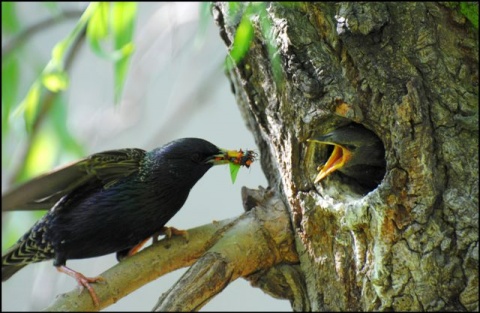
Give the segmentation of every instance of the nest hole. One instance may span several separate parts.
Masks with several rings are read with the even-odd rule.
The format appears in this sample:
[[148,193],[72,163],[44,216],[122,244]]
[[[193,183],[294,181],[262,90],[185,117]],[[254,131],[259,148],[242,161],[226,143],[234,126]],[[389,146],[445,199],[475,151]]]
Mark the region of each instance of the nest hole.
[[[360,124],[356,123],[350,123],[350,124],[321,132],[311,136],[307,150],[307,169],[317,190],[324,192],[328,190],[350,190],[357,195],[362,196],[376,189],[380,184],[385,176],[386,170],[385,150],[384,145],[380,138],[372,131]],[[315,179],[322,175],[318,174],[323,171],[328,173],[318,182],[314,183]],[[328,171],[339,164],[343,164],[330,172]]]

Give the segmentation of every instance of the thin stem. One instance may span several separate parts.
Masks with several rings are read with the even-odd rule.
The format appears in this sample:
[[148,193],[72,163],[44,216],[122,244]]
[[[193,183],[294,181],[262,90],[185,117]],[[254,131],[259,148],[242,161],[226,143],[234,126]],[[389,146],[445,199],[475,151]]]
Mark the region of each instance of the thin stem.
[[39,22],[28,27],[19,33],[9,41],[2,47],[2,62],[14,51],[31,37],[36,34],[48,28],[56,25],[60,22],[70,19],[77,19],[83,14],[84,10],[65,10],[56,15]]

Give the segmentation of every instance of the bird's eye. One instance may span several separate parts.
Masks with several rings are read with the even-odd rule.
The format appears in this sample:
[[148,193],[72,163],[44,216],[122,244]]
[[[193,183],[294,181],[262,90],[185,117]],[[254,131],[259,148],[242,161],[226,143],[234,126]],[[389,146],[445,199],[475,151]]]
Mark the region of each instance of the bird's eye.
[[202,160],[202,158],[200,154],[198,153],[194,153],[190,155],[191,160],[197,163],[200,163]]
[[344,147],[353,152],[354,151],[355,151],[357,147],[354,145],[348,144],[344,144]]

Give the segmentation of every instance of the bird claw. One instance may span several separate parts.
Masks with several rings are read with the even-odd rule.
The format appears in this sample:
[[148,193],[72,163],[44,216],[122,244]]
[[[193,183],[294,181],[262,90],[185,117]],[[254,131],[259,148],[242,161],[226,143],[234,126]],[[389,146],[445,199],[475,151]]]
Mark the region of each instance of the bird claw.
[[96,283],[98,282],[105,283],[105,279],[104,278],[99,276],[95,277],[86,277],[83,275],[77,272],[78,276],[74,277],[77,281],[80,287],[80,292],[81,292],[86,288],[90,294],[95,306],[98,307],[99,305],[99,300],[97,295],[90,283]]
[[[180,230],[173,227],[163,227],[160,233],[162,233],[169,239],[173,236],[182,236],[187,242],[189,241],[188,232],[185,230]],[[154,242],[155,242],[155,237],[154,238]],[[156,238],[157,239],[156,241],[158,241],[158,238]]]
[[65,266],[58,266],[57,270],[66,274],[70,276],[75,279],[80,287],[80,293],[82,292],[84,288],[86,288],[90,294],[95,306],[98,307],[100,302],[98,297],[95,291],[91,285],[89,283],[105,282],[104,278],[100,276],[92,277],[87,277],[82,274],[71,269]]

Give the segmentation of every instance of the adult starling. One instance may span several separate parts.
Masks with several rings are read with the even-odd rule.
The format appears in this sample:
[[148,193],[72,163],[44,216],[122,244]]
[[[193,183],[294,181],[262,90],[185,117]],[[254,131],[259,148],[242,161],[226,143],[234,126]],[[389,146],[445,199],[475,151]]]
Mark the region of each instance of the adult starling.
[[308,140],[314,142],[333,146],[332,152],[326,163],[322,166],[314,182],[317,183],[337,170],[344,175],[353,179],[361,185],[367,188],[372,189],[379,185],[385,174],[385,169],[386,165],[383,145],[379,138],[372,132],[359,124],[351,124],[338,128],[327,134],[314,137]]
[[88,289],[95,304],[100,302],[90,283],[102,280],[101,276],[89,278],[65,266],[67,260],[94,257],[116,252],[118,258],[135,253],[148,238],[157,235],[184,204],[192,187],[213,165],[231,163],[248,166],[253,162],[254,154],[247,151],[248,158],[240,151],[224,150],[203,139],[191,138],[183,138],[169,143],[149,152],[139,149],[126,149],[101,152],[34,179],[2,196],[2,210],[51,209],[23,237],[2,256],[2,281],[5,281],[22,268],[31,263],[52,259],[57,269],[75,278],[80,285]]

